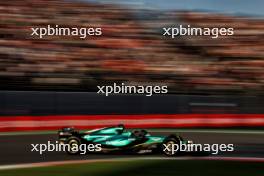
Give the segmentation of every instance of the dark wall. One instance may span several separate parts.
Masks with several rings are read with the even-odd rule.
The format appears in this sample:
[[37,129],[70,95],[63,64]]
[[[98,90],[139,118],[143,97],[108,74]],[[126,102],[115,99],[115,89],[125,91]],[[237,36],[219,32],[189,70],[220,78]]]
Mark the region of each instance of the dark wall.
[[257,114],[264,113],[264,97],[245,96],[243,97],[229,96],[208,96],[186,95],[156,95],[151,97],[147,97],[142,95],[112,95],[108,97],[94,93],[80,92],[37,92],[28,91],[24,92],[20,91],[0,91],[0,115],[39,115],[62,114],[152,114],[157,113],[161,114],[186,113],[252,113]]

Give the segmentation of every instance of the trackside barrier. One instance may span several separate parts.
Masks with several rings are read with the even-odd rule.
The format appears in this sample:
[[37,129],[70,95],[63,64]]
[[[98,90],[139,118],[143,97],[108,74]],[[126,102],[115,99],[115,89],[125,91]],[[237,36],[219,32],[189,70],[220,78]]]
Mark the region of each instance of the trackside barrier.
[[169,114],[160,114],[156,115],[150,114],[144,115],[60,115],[38,116],[4,116],[0,117],[0,132],[15,131],[47,130],[57,130],[63,127],[68,127],[66,126],[75,127],[81,129],[89,129],[102,127],[120,124],[124,124],[129,128],[162,128],[185,127],[237,127],[235,126],[244,127],[264,127],[264,114]]

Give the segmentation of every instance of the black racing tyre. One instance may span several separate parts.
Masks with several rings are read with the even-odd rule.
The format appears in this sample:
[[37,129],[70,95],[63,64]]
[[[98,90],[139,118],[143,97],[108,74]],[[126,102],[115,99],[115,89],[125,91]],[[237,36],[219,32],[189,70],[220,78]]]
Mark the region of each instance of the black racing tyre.
[[66,152],[71,155],[76,155],[80,153],[80,148],[81,142],[79,138],[75,137],[70,137],[66,142],[67,146],[68,145],[66,149]]
[[[171,156],[169,157],[173,156],[177,156],[175,155],[179,154],[179,151],[174,151],[172,150],[176,147],[172,145],[180,144],[179,143],[179,141],[177,139],[173,138],[168,138],[167,140],[166,138],[162,145],[162,150],[163,154],[167,155],[165,156]],[[163,146],[165,145],[168,147]]]

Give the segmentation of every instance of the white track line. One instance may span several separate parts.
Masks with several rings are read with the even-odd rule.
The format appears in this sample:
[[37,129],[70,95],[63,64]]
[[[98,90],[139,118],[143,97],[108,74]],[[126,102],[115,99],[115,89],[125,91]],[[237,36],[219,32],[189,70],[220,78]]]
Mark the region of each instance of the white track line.
[[251,162],[264,162],[264,158],[244,157],[178,157],[174,158],[158,157],[148,157],[140,158],[136,157],[133,157],[129,158],[123,158],[103,159],[99,159],[83,160],[63,161],[53,161],[49,162],[33,163],[20,164],[8,165],[4,165],[0,166],[0,170],[20,169],[27,168],[42,167],[57,166],[71,164],[84,164],[88,163],[105,162],[114,162],[127,161],[146,160],[207,160],[220,161],[218,160],[225,161],[232,161]]
[[225,129],[221,130],[222,129],[217,130],[213,129],[212,130],[208,129],[178,129],[180,130],[174,129],[151,129],[147,131],[154,132],[173,132],[190,133],[214,133],[231,134],[258,134],[262,135],[264,134],[264,130],[238,130],[234,129],[234,130]]

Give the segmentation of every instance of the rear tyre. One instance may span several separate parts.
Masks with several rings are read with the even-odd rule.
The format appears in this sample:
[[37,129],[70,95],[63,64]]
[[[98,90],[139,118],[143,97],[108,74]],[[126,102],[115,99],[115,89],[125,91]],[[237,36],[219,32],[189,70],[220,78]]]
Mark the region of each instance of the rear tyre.
[[170,157],[175,156],[179,154],[179,151],[176,151],[174,150],[176,146],[175,145],[179,144],[179,141],[174,138],[168,138],[167,140],[166,138],[162,145],[162,151],[164,155],[165,153],[165,155]]
[[80,153],[80,148],[81,142],[79,138],[75,137],[71,137],[67,140],[66,144],[68,144],[68,148],[66,148],[66,152],[70,155],[76,155]]

